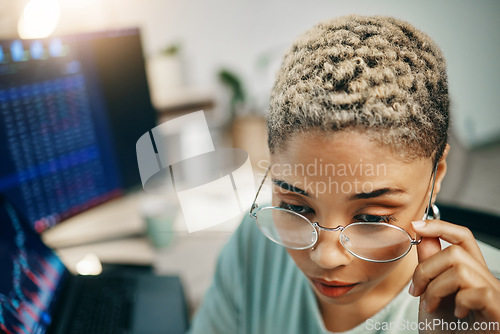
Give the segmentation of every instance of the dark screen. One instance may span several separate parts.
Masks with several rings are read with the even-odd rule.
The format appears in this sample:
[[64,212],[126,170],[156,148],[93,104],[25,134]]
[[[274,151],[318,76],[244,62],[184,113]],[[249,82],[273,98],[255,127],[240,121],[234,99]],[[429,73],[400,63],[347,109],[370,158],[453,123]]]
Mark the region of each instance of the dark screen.
[[156,115],[150,101],[150,97],[145,70],[144,58],[141,46],[141,41],[138,34],[126,34],[115,37],[111,44],[108,38],[93,38],[92,47],[95,53],[96,64],[101,85],[101,92],[104,98],[115,142],[115,147],[119,165],[127,167],[121,169],[121,174],[123,185],[127,190],[141,184],[140,176],[138,171],[135,147],[138,138],[156,125]]
[[7,202],[0,195],[0,267],[2,271],[0,278],[0,332],[9,334],[26,333],[36,334],[45,332],[52,319],[51,314],[63,277],[67,272],[63,264],[55,254],[41,242],[40,237],[31,229],[29,225],[17,212],[11,204]]

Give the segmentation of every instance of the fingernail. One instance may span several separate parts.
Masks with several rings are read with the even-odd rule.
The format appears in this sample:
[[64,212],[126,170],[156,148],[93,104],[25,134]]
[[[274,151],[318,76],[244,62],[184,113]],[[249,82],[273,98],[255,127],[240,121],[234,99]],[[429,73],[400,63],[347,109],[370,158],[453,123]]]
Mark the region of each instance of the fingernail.
[[418,221],[413,221],[412,223],[413,227],[418,228],[422,227],[426,225],[426,222],[422,220]]
[[409,289],[409,294],[415,297],[416,297],[415,290],[415,288],[413,282],[411,282]]

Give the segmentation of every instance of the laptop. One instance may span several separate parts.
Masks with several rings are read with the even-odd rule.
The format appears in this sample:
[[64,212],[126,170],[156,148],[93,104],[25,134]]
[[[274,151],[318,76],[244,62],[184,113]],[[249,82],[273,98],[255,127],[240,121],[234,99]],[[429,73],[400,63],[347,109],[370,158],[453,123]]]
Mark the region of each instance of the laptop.
[[41,238],[31,227],[28,222],[8,200],[0,195],[0,285],[0,332],[10,334],[65,333],[97,333],[102,334],[133,333],[183,333],[187,330],[188,316],[182,287],[178,277],[168,276],[157,276],[147,270],[129,269],[117,267],[99,276],[77,276],[70,274],[56,254],[42,242]]

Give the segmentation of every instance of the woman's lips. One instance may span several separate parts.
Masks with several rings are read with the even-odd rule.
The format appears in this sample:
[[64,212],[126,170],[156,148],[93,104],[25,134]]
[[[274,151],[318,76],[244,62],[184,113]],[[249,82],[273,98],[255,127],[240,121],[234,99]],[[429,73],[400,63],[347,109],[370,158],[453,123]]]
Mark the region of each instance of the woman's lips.
[[359,283],[349,283],[337,281],[328,281],[321,279],[310,279],[319,292],[328,297],[332,297],[334,298],[339,297],[346,294]]

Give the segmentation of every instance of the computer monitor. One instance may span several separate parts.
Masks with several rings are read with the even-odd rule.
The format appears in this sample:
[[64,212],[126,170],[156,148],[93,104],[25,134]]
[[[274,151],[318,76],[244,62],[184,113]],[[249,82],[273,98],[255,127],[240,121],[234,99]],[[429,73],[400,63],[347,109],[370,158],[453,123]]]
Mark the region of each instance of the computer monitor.
[[0,40],[0,191],[23,211],[35,229],[40,232],[76,214],[121,195],[141,184],[136,160],[135,143],[142,134],[156,125],[156,115],[150,100],[139,29],[121,29],[117,30],[34,40]]

